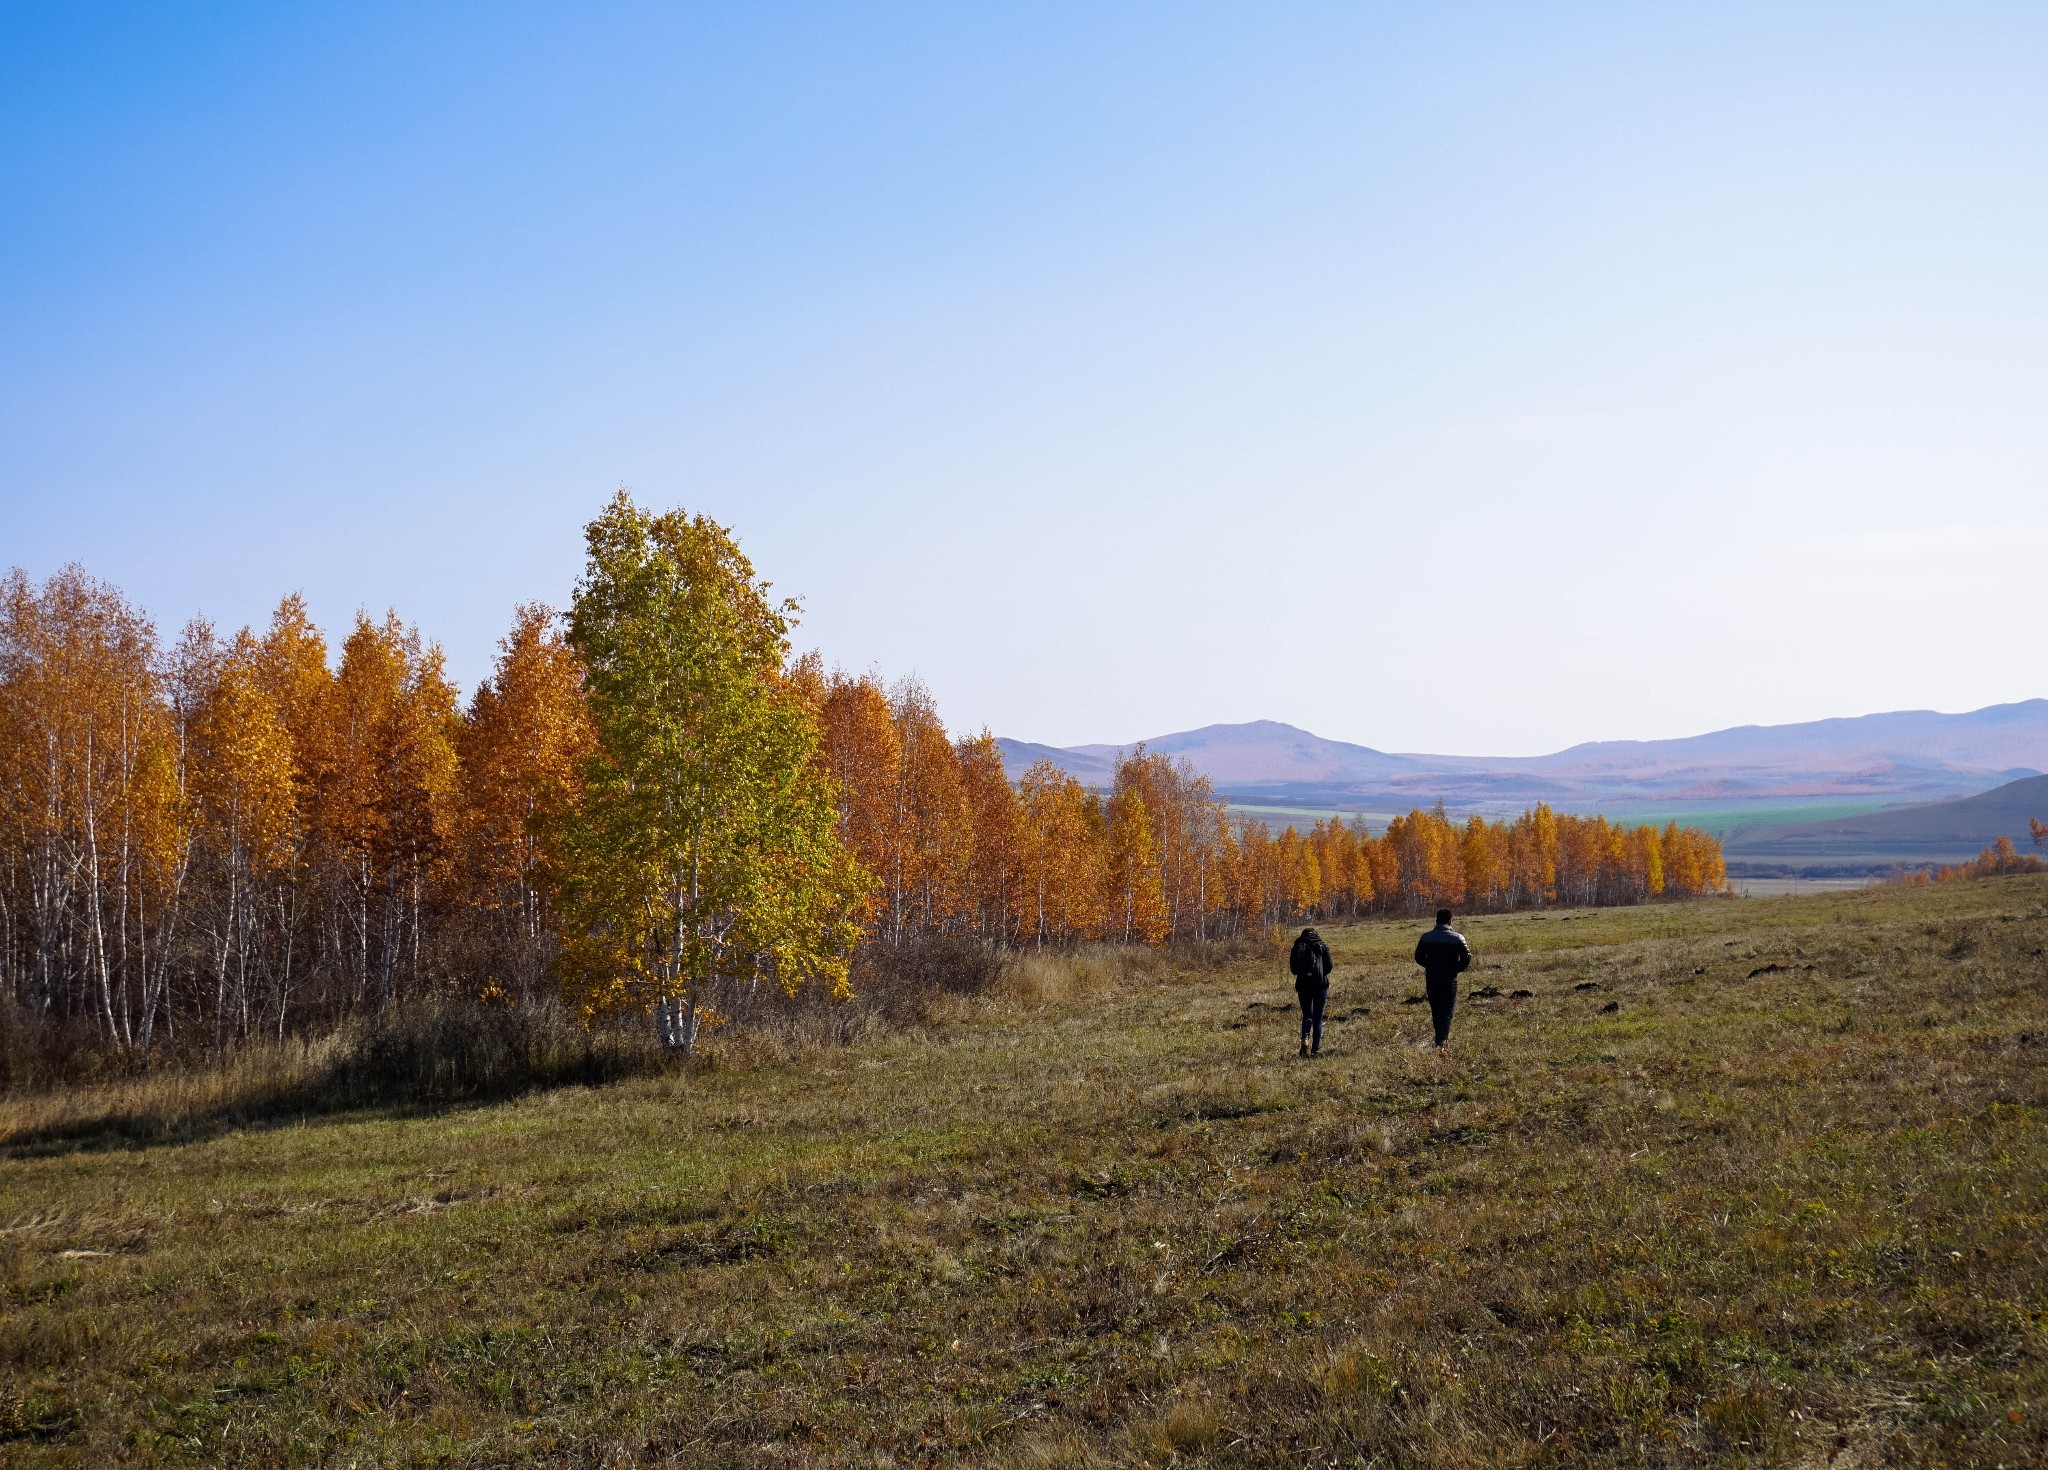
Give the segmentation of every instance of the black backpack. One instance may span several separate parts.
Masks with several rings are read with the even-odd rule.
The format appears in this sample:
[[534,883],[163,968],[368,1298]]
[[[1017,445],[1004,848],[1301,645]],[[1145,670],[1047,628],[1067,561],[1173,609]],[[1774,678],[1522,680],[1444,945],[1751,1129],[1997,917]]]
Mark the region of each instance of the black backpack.
[[1305,929],[1294,941],[1290,956],[1290,971],[1297,980],[1320,980],[1324,978],[1322,957],[1318,937],[1313,929]]

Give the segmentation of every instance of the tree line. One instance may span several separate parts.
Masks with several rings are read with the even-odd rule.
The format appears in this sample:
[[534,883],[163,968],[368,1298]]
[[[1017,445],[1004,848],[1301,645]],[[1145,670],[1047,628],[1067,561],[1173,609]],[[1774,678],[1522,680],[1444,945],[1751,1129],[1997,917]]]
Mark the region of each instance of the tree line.
[[1237,819],[1188,763],[1133,750],[1100,792],[1043,762],[1011,781],[992,735],[953,736],[922,685],[827,671],[816,656],[792,657],[790,605],[773,603],[727,531],[702,517],[648,514],[622,494],[588,529],[589,563],[566,619],[537,604],[518,609],[488,678],[462,702],[436,645],[396,616],[359,615],[334,649],[296,596],[284,598],[265,627],[226,635],[197,619],[169,641],[116,589],[71,566],[38,584],[16,569],[0,589],[0,1025],[57,1028],[142,1055],[302,1033],[433,992],[509,1002],[562,987],[585,1015],[649,1011],[669,1044],[688,1049],[722,985],[849,991],[857,968],[935,942],[991,947],[1211,941],[1311,918],[1647,901],[1723,888],[1719,844],[1696,829],[1622,825],[1535,809],[1507,822],[1415,810],[1373,834],[1361,818],[1280,830]]
[[545,608],[521,608],[490,679],[462,710],[438,649],[398,619],[358,616],[335,656],[298,596],[285,598],[264,630],[225,637],[197,619],[166,647],[149,621],[113,588],[70,566],[38,586],[17,569],[0,588],[0,982],[18,1020],[90,1026],[103,1041],[147,1053],[168,1040],[220,1046],[255,1035],[278,1035],[446,982],[479,979],[507,988],[537,985],[552,954],[540,835],[593,749],[579,706],[582,674]]
[[[1885,880],[1889,885],[1915,887],[1930,884],[2048,871],[2048,863],[2037,855],[2019,853],[2012,837],[2001,835],[1975,859],[1951,865],[1942,865],[1894,873]],[[2030,819],[2031,840],[2036,847],[2048,846],[2048,826],[2035,819]]]
[[1009,781],[994,737],[949,738],[926,690],[912,679],[887,688],[875,675],[825,674],[815,657],[799,662],[792,675],[821,716],[821,752],[836,795],[841,839],[877,881],[861,910],[862,925],[879,940],[898,943],[933,934],[956,934],[999,945],[1057,945],[1086,940],[1152,944],[1236,937],[1297,920],[1425,914],[1442,904],[1482,912],[1553,905],[1628,904],[1721,891],[1726,872],[1718,841],[1696,828],[1623,825],[1535,808],[1512,820],[1451,819],[1441,806],[1393,818],[1375,836],[1362,816],[1273,831],[1261,821],[1238,821],[1193,765],[1139,748],[1118,757],[1108,789],[1095,791],[1048,761]]

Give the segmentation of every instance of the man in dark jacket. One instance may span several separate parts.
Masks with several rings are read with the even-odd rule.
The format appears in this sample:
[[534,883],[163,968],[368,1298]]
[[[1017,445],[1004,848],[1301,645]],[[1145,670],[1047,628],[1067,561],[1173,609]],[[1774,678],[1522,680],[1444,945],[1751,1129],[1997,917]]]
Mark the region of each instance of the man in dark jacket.
[[1436,915],[1436,927],[1419,938],[1414,955],[1415,963],[1424,968],[1428,1003],[1431,1009],[1436,1047],[1443,1048],[1448,1038],[1457,995],[1457,977],[1471,965],[1472,953],[1464,936],[1451,927],[1452,913],[1447,909],[1439,909]]
[[1290,954],[1290,964],[1301,1009],[1301,1037],[1299,1055],[1304,1057],[1319,1054],[1325,1005],[1332,962],[1330,950],[1316,930],[1311,927],[1304,929],[1294,942]]

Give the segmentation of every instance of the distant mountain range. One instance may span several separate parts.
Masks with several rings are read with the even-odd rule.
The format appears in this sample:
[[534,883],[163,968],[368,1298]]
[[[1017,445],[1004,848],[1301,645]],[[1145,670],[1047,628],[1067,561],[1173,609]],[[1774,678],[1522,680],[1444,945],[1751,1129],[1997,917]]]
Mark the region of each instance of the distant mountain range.
[[[1909,711],[1772,726],[1742,726],[1678,740],[1593,742],[1536,757],[1481,757],[1393,753],[1325,738],[1276,721],[1217,725],[1142,741],[1148,751],[1187,759],[1234,803],[1370,811],[1397,810],[1442,799],[1455,810],[1501,812],[1544,801],[1564,810],[1778,806],[1824,801],[1898,803],[1967,795],[2048,771],[2048,699],[2036,699],[1959,714]],[[1013,777],[1040,759],[1049,760],[1087,784],[1107,784],[1120,747],[1100,744],[1058,748],[1005,739],[998,741]]]

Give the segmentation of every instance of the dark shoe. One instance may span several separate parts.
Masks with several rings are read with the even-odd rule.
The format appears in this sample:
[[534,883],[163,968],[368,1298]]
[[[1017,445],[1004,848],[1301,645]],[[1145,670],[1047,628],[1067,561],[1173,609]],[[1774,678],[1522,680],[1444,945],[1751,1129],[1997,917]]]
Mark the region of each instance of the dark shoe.
[[1310,1055],[1309,1043],[1305,1039],[1300,1043],[1299,1056],[1305,1058]]

